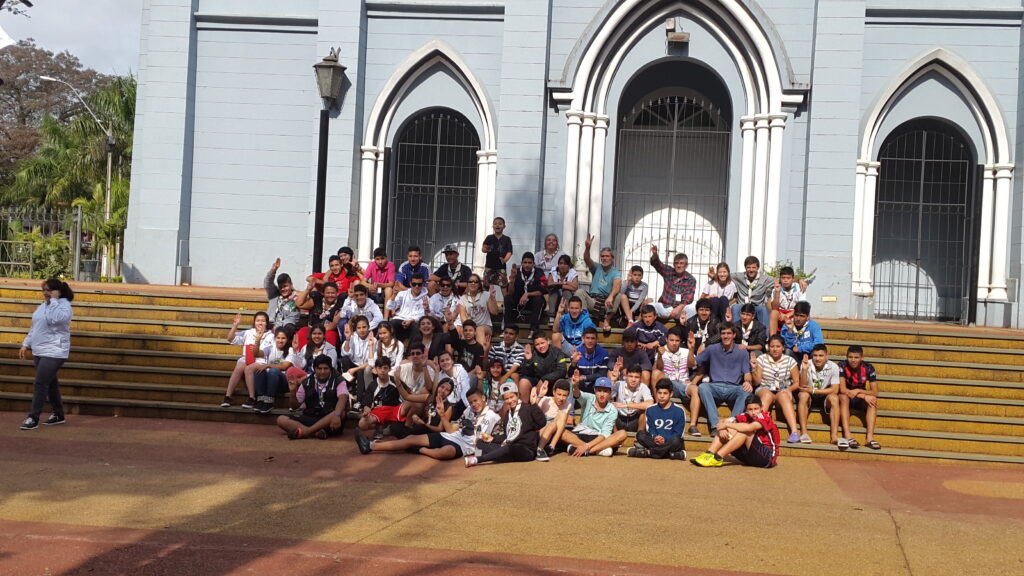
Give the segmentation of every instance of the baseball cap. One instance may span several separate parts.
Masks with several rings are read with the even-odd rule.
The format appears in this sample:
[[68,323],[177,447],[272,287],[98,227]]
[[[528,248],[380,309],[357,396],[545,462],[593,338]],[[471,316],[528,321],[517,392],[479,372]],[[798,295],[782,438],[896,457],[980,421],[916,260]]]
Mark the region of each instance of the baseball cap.
[[446,254],[449,253],[457,253],[458,255],[459,251],[458,248],[453,244],[446,244],[443,249],[442,252]]
[[610,389],[613,387],[611,379],[607,377],[600,377],[595,381],[594,386],[596,388],[601,387]]
[[512,392],[519,393],[518,387],[515,383],[509,382],[505,382],[500,386],[499,391],[502,396],[507,393]]

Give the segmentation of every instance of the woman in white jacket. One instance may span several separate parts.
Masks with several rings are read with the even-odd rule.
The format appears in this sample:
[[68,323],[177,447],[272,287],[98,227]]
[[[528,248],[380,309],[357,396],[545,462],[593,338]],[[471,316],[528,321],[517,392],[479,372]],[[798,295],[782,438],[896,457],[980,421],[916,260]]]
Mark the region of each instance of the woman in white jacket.
[[41,413],[45,402],[49,401],[52,411],[51,416],[42,424],[47,425],[63,424],[66,420],[59,387],[58,371],[69,356],[70,348],[70,324],[72,317],[71,301],[73,300],[73,293],[70,287],[58,279],[52,278],[45,281],[42,286],[44,301],[33,314],[31,328],[24,340],[18,358],[25,360],[30,349],[36,370],[31,411],[21,425],[21,430],[32,430],[38,427]]

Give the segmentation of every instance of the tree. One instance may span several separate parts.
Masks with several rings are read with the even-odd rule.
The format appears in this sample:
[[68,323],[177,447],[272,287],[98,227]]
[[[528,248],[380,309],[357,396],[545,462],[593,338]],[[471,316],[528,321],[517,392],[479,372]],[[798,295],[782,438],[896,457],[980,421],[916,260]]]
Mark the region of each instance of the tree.
[[32,7],[33,5],[31,1],[27,0],[0,0],[0,10],[11,12],[15,14],[26,14],[25,6]]
[[79,60],[68,52],[54,53],[36,46],[33,40],[29,39],[0,50],[0,110],[0,186],[10,183],[14,166],[33,152],[39,143],[38,129],[44,117],[51,114],[59,123],[65,123],[81,111],[81,105],[71,90],[61,83],[40,81],[40,76],[48,76],[64,80],[86,94],[110,83],[112,78],[83,67]]

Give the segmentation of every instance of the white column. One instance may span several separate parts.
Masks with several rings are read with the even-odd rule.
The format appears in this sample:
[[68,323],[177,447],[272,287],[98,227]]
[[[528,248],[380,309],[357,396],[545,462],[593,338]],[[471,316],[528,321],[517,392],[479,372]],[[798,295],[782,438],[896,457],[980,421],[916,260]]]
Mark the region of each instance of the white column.
[[993,165],[985,165],[983,172],[981,208],[979,227],[979,249],[978,293],[977,297],[979,301],[988,300],[991,286],[991,273],[993,238],[993,230],[995,195],[995,170]]
[[576,256],[576,185],[579,181],[580,141],[580,126],[583,122],[583,113],[578,110],[570,110],[564,114],[566,123],[569,127],[569,132],[565,144],[565,194],[562,203],[562,249],[571,256]]
[[781,176],[782,166],[782,150],[786,118],[786,114],[772,114],[770,118],[770,147],[769,152],[767,190],[765,210],[765,230],[764,263],[775,263],[778,259],[778,232],[781,226],[779,221]]
[[863,216],[866,209],[864,199],[864,192],[867,167],[867,161],[858,160],[856,168],[855,188],[854,197],[854,215],[852,235],[852,277],[853,293],[862,295],[870,293],[870,285],[866,286],[861,275],[863,252],[862,248],[863,224]]
[[600,246],[600,238],[602,230],[603,212],[603,191],[607,133],[609,120],[608,116],[597,116],[595,122],[592,159],[592,174],[590,190],[589,221],[589,233],[595,236],[595,243]]
[[488,151],[481,150],[477,152],[478,166],[476,233],[474,240],[473,251],[472,255],[463,255],[464,263],[473,267],[478,273],[482,273],[484,256],[481,251],[484,239],[490,227],[490,223],[493,213],[491,209],[491,195],[489,189]]
[[575,237],[579,243],[586,239],[589,225],[590,193],[592,170],[594,132],[596,117],[593,113],[584,113],[583,118],[580,140],[578,181],[576,197],[576,206]]
[[734,265],[750,254],[750,237],[753,188],[755,160],[755,121],[753,117],[745,116],[741,118],[742,152],[741,167],[740,200],[738,227],[738,237]]
[[[487,157],[487,174],[488,178],[487,191],[489,217],[494,217],[496,210],[496,199],[497,167],[498,156],[496,150],[489,150]],[[490,230],[490,223],[488,223],[487,229]]]
[[991,277],[990,286],[989,300],[1004,301],[1008,300],[1006,275],[1008,252],[1009,230],[1010,194],[1014,164],[996,164],[995,169],[995,210],[993,230]]
[[752,194],[752,207],[750,237],[750,254],[759,257],[764,264],[769,264],[764,259],[766,193],[767,195],[770,124],[768,116],[759,114],[756,118],[755,133],[755,164]]
[[[386,194],[383,188],[383,179],[384,173],[388,168],[385,163],[385,150],[382,148],[377,149],[376,162],[377,167],[374,182],[373,209],[372,208],[373,228],[372,237],[370,241],[371,245],[375,247],[377,243],[381,241],[383,228],[386,224],[381,217],[383,213],[383,204],[386,200]],[[388,255],[393,259],[396,255]]]
[[867,162],[864,190],[864,209],[862,219],[861,246],[861,279],[870,292],[873,281],[872,265],[875,218],[874,219],[877,182],[880,166],[880,162]]
[[362,146],[361,151],[360,186],[358,240],[358,260],[364,264],[372,259],[372,253],[375,248],[373,240],[373,223],[375,219],[373,214],[377,149],[371,146]]

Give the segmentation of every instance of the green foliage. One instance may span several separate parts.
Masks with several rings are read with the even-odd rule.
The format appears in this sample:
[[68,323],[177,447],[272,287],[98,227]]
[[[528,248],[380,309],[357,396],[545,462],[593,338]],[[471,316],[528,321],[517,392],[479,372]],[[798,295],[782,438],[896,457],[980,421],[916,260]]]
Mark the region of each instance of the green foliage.
[[71,275],[71,245],[63,235],[54,235],[44,238],[38,228],[28,233],[16,233],[17,241],[32,242],[33,246],[32,260],[33,264],[33,277],[41,279],[67,277]]
[[795,272],[795,278],[798,280],[804,280],[809,283],[811,283],[815,277],[816,272],[816,268],[808,272],[804,271],[801,267],[794,265],[791,260],[782,260],[770,265],[766,265],[764,269],[766,274],[774,278],[778,278],[780,269],[787,266],[793,268]]

